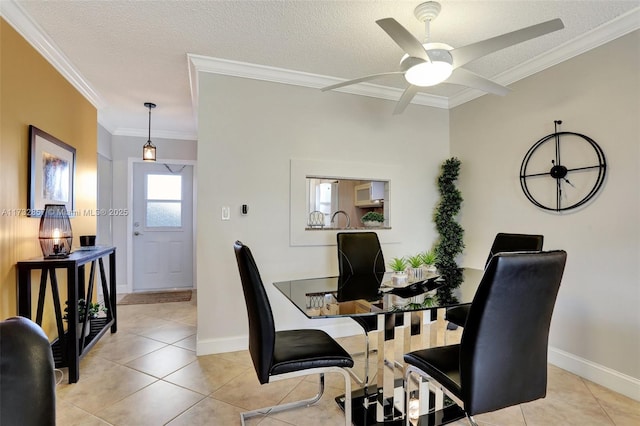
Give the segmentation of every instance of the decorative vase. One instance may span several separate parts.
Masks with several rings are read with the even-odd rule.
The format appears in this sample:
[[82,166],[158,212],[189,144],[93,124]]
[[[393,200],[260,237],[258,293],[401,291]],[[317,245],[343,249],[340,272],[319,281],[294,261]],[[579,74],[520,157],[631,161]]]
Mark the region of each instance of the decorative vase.
[[437,270],[435,266],[436,265],[423,265],[422,270],[423,268],[423,275],[425,276],[437,274]]
[[383,222],[373,221],[364,221],[363,224],[366,227],[378,227],[382,226]]
[[420,267],[412,267],[408,269],[409,277],[408,276],[409,281],[418,281],[423,279],[423,269]]
[[393,273],[392,278],[391,276],[393,286],[400,286],[406,284],[408,280],[407,274],[404,272],[400,272],[398,271]]

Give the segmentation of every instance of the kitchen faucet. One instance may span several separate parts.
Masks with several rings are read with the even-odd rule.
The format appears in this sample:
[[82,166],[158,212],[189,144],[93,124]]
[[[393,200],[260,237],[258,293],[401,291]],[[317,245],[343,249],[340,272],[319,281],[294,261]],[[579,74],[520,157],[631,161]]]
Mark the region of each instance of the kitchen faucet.
[[331,218],[331,222],[333,225],[335,217],[340,213],[344,214],[347,220],[346,227],[346,228],[350,228],[350,218],[348,214],[344,211],[343,210],[339,210],[335,212],[334,212]]

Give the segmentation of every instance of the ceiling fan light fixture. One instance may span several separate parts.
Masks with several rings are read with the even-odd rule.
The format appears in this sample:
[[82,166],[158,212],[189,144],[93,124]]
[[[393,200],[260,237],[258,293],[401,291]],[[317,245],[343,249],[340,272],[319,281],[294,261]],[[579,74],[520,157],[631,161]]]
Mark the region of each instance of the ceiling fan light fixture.
[[399,66],[405,71],[405,78],[407,82],[413,85],[421,87],[427,87],[436,85],[446,80],[451,74],[453,70],[453,59],[450,52],[452,49],[449,45],[442,43],[425,43],[423,46],[429,57],[432,62],[426,62],[422,59],[410,57],[409,55],[404,55]]
[[460,86],[464,86],[501,96],[507,95],[509,89],[497,83],[463,68],[464,65],[492,53],[564,28],[562,20],[558,18],[490,38],[454,49],[450,45],[430,41],[430,24],[438,15],[442,6],[434,1],[427,1],[417,6],[414,11],[415,17],[425,25],[425,42],[421,42],[396,20],[392,18],[377,19],[376,23],[395,43],[405,53],[400,62],[400,71],[384,72],[357,78],[328,86],[321,89],[322,91],[331,90],[391,75],[403,74],[409,84],[400,97],[393,114],[401,114],[422,87],[434,86],[447,81]]
[[434,86],[446,80],[451,74],[453,70],[452,64],[450,63],[439,61],[433,61],[431,62],[424,62],[413,66],[406,71],[404,76],[407,82],[416,86],[423,87]]

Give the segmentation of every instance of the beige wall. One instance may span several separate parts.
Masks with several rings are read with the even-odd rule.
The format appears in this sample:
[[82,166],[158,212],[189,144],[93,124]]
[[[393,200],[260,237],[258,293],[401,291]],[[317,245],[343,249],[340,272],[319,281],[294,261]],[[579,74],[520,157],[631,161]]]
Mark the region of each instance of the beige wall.
[[[0,217],[0,319],[16,315],[16,276],[15,263],[23,259],[41,256],[37,235],[39,220],[19,214],[5,213],[27,208],[27,184],[29,143],[28,126],[32,124],[76,148],[75,201],[77,210],[82,211],[96,208],[97,118],[96,109],[76,90],[4,20],[0,20],[0,211],[6,211]],[[78,243],[77,235],[94,234],[96,230],[96,217],[81,215],[71,219],[75,247]],[[38,276],[34,273],[33,281],[38,284]],[[44,331],[51,331],[46,321]]]
[[[429,249],[436,236],[432,221],[432,212],[438,197],[436,179],[441,161],[448,156],[448,110],[410,105],[403,115],[392,116],[394,102],[340,93],[324,93],[316,89],[211,74],[199,73],[198,203],[197,224],[198,354],[246,349],[247,329],[246,311],[232,245],[237,238],[251,247],[271,299],[278,327],[291,328],[304,326],[325,327],[332,332],[347,334],[362,333],[351,321],[309,321],[273,289],[272,282],[287,279],[337,274],[337,254],[335,246],[290,246],[290,159],[324,160],[332,166],[352,162],[369,165],[366,171],[375,177],[379,165],[394,166],[399,170],[391,182],[391,203],[397,206],[391,217],[393,229],[379,233],[396,233],[399,243],[383,245],[385,259]],[[221,206],[231,206],[231,221],[220,221]],[[249,214],[243,217],[239,211],[242,204],[249,204]],[[301,230],[306,224],[306,211],[303,202]],[[330,239],[335,243],[335,231],[307,231],[333,233]],[[342,173],[354,171],[347,166]],[[303,176],[300,187],[305,189]]]
[[[602,383],[607,369],[614,370],[619,379],[629,384],[626,393],[638,395],[640,372],[640,193],[640,104],[640,31],[630,34],[512,85],[513,92],[505,97],[484,96],[451,110],[451,152],[462,160],[460,187],[465,201],[462,207],[462,224],[465,229],[466,248],[463,265],[481,267],[496,232],[520,232],[545,234],[545,249],[565,249],[568,253],[567,265],[552,324],[550,359],[556,364]],[[519,185],[519,168],[525,153],[537,140],[554,131],[553,120],[563,120],[562,130],[583,133],[593,138],[604,150],[608,165],[607,178],[599,194],[585,208],[560,214],[545,212],[532,205],[525,197]]]
[[[198,157],[207,160],[207,167],[199,166],[197,268],[199,295],[198,318],[198,354],[246,348],[246,315],[232,245],[237,238],[252,247],[275,312],[277,327],[321,327],[332,333],[359,333],[345,323],[306,321],[270,286],[273,281],[336,273],[335,246],[289,246],[289,159],[371,162],[401,166],[402,191],[392,193],[392,203],[400,203],[402,215],[393,217],[399,243],[382,245],[387,259],[430,247],[435,237],[431,216],[438,197],[434,182],[440,162],[452,154],[463,160],[459,185],[464,198],[460,219],[465,230],[466,249],[460,259],[462,266],[483,267],[492,238],[498,231],[544,233],[546,249],[566,249],[570,256],[551,327],[550,362],[640,400],[640,313],[640,190],[640,133],[639,36],[636,32],[511,85],[513,92],[506,97],[484,96],[450,111],[412,105],[400,116],[390,116],[393,102],[260,81],[200,73]],[[563,119],[563,129],[585,133],[600,143],[608,157],[608,177],[600,194],[586,208],[560,215],[539,211],[522,195],[518,177],[521,161],[528,148],[541,137],[552,132],[554,119]],[[219,215],[222,205],[231,206],[232,220],[222,223]],[[249,216],[240,216],[238,206],[249,203]]]

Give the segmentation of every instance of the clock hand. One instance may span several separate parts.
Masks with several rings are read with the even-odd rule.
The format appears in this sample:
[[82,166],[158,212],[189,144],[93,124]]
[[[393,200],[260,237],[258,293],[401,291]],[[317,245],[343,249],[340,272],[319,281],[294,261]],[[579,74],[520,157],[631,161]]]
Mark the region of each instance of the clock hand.
[[[556,178],[561,178],[567,183],[570,185],[575,188],[575,185],[568,180],[564,175],[563,177],[561,172],[560,175]],[[556,161],[552,159],[551,162],[554,167],[556,166],[555,162]],[[565,167],[564,173],[566,176],[566,169]],[[552,167],[552,171],[554,170]]]

